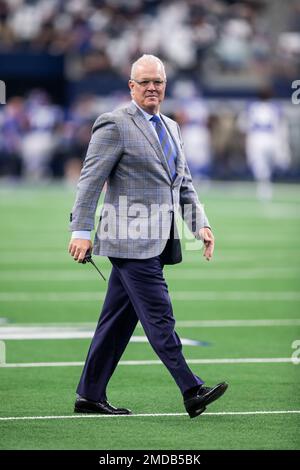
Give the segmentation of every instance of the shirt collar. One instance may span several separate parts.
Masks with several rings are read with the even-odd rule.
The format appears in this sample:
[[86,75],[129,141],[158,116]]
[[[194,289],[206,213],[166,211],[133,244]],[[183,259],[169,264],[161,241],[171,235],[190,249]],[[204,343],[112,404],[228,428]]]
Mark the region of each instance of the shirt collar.
[[[144,110],[133,100],[132,101],[137,108],[141,111],[146,119],[146,120],[150,121],[150,120],[153,116],[153,115],[148,113]],[[155,114],[159,117],[160,117],[159,113]]]

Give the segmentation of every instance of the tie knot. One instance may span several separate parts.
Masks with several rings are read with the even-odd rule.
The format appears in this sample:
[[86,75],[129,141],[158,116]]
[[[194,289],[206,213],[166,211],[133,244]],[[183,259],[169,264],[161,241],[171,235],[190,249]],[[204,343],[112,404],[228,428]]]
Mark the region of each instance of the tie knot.
[[151,121],[157,123],[161,122],[160,118],[158,117],[160,116],[155,115],[154,114],[150,120]]

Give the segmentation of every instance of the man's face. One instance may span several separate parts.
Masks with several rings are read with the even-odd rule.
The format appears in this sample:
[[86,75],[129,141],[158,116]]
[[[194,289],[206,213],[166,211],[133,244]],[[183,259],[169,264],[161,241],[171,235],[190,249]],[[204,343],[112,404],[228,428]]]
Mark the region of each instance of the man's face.
[[142,62],[135,68],[135,74],[129,82],[129,88],[130,88],[132,97],[137,104],[143,109],[150,114],[154,114],[158,112],[160,103],[163,101],[165,95],[166,81],[163,70],[160,64],[155,62]]

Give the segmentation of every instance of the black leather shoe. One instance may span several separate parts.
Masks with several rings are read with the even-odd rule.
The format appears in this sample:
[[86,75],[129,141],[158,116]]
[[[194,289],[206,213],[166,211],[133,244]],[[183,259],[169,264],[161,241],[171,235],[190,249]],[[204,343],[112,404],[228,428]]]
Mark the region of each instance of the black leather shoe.
[[132,414],[131,410],[124,408],[117,408],[111,405],[107,400],[103,401],[97,402],[90,401],[82,397],[78,397],[75,402],[74,412],[81,413],[94,413],[112,415],[130,415]]
[[191,419],[196,417],[205,411],[207,405],[208,405],[223,395],[228,387],[228,383],[224,382],[212,387],[200,386],[198,390],[195,395],[189,398],[184,400],[184,404],[186,409]]

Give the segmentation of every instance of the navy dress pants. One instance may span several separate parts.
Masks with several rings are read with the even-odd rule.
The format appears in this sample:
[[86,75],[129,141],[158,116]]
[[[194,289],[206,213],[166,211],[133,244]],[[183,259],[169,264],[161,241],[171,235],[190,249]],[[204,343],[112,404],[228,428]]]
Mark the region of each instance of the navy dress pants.
[[163,275],[163,262],[160,255],[152,258],[140,260],[134,259],[109,258],[112,264],[107,293],[97,327],[91,343],[77,391],[79,395],[92,401],[101,401],[106,399],[106,387],[126,347],[139,320],[152,347],[160,359],[172,375],[182,394],[188,389],[204,383],[200,378],[193,374],[186,362],[182,353],[182,344],[174,328],[175,322],[167,285]]

